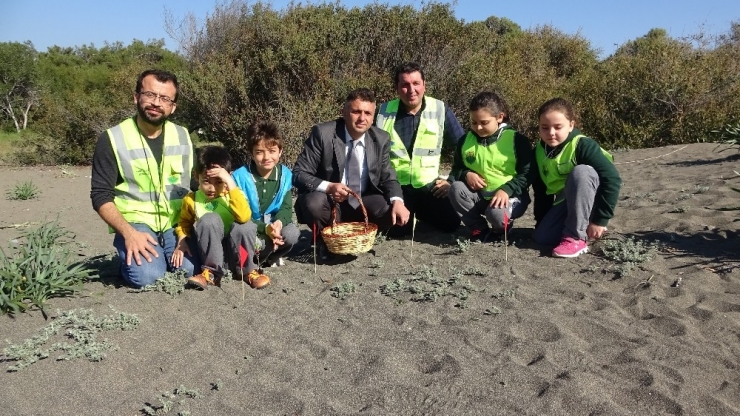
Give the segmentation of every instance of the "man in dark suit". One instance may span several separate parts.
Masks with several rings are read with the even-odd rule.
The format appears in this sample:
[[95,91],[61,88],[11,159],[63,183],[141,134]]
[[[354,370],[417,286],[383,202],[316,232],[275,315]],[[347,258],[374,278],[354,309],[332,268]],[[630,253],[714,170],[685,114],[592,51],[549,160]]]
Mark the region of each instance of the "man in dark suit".
[[[349,189],[354,189],[361,197],[368,214],[369,221],[377,224],[380,231],[386,230],[395,225],[403,226],[408,222],[410,214],[404,204],[402,190],[390,162],[390,138],[388,133],[372,125],[375,112],[375,98],[372,90],[361,88],[348,93],[340,118],[314,126],[293,169],[293,184],[299,190],[295,208],[299,223],[310,225],[316,224],[317,234],[331,222],[332,198],[339,206],[338,222],[364,221],[364,216],[357,200],[349,194]],[[319,237],[320,248],[325,248]]]

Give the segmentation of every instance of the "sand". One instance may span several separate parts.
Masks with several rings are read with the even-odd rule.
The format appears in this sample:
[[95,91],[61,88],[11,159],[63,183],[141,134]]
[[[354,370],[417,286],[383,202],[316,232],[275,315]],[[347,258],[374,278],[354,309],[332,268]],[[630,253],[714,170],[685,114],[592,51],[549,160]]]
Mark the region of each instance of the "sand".
[[[281,268],[266,269],[273,282],[266,290],[247,290],[244,302],[239,281],[203,291],[189,290],[173,297],[163,292],[137,293],[123,286],[117,275],[110,234],[89,203],[89,168],[0,168],[0,187],[4,192],[20,181],[32,180],[41,190],[40,199],[27,201],[0,200],[0,245],[4,248],[24,230],[54,218],[77,236],[68,246],[82,260],[91,261],[99,278],[88,283],[78,297],[50,299],[46,308],[52,320],[59,312],[85,307],[102,316],[117,311],[138,315],[142,323],[132,331],[109,331],[99,335],[118,347],[101,361],[44,359],[17,372],[6,372],[12,361],[0,360],[0,413],[18,415],[138,415],[146,405],[161,406],[160,395],[182,387],[199,391],[197,399],[178,395],[169,414],[215,415],[238,414],[260,415],[429,414],[439,415],[544,414],[740,414],[740,262],[737,218],[740,194],[729,187],[740,187],[737,150],[718,151],[711,143],[618,152],[614,155],[624,182],[617,211],[604,240],[591,244],[591,252],[576,259],[557,259],[531,241],[533,223],[531,209],[509,234],[508,244],[463,244],[468,232],[462,228],[456,235],[439,235],[420,224],[414,240],[381,240],[371,252],[314,269],[308,229],[304,229],[300,246]],[[600,254],[601,246],[631,239],[656,245],[654,257],[621,275],[617,264]],[[39,310],[12,316],[0,316],[0,337],[7,345],[21,343],[47,324]],[[436,293],[391,292],[398,280],[415,281],[416,290],[439,288]],[[356,290],[340,299],[336,288],[343,284]]]

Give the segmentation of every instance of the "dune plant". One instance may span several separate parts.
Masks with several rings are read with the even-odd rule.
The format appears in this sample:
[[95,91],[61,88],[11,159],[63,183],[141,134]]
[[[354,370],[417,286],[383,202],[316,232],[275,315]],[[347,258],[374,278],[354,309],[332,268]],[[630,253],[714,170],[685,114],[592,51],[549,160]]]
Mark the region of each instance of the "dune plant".
[[630,237],[623,240],[605,240],[600,248],[602,255],[616,264],[609,269],[616,273],[619,278],[625,276],[638,265],[648,261],[653,258],[658,249],[658,245],[656,242],[650,243]]
[[16,183],[14,187],[6,191],[6,198],[10,200],[26,200],[33,199],[39,197],[40,191],[36,185],[31,181],[22,182]]
[[[116,312],[112,315],[96,316],[90,309],[75,309],[69,311],[57,312],[57,316],[36,335],[19,344],[9,345],[3,352],[5,361],[12,361],[16,363],[7,368],[9,372],[18,371],[42,359],[48,358],[54,351],[60,351],[64,353],[56,360],[69,360],[79,358],[85,358],[91,361],[99,361],[105,358],[107,352],[117,348],[107,340],[97,341],[97,333],[118,329],[123,330],[135,329],[140,324],[140,319],[135,315],[120,312]],[[56,335],[63,334],[70,342],[55,342],[49,347],[45,347]]]
[[20,245],[10,246],[7,252],[0,248],[0,311],[13,314],[22,312],[32,307],[38,307],[46,317],[43,307],[48,298],[68,296],[80,290],[83,283],[91,276],[87,264],[73,261],[72,255],[64,243],[72,239],[73,235],[55,221],[45,223],[24,233]]
[[736,148],[740,153],[740,123],[734,124],[736,125],[728,124],[725,125],[719,129],[710,131],[712,134],[718,137],[718,141],[719,143],[717,147],[718,148],[723,145],[730,146],[720,151],[728,150],[726,149],[731,148]]
[[331,296],[340,299],[345,299],[351,294],[356,292],[356,286],[354,282],[350,281],[346,281],[339,284],[335,286],[330,289],[331,293]]

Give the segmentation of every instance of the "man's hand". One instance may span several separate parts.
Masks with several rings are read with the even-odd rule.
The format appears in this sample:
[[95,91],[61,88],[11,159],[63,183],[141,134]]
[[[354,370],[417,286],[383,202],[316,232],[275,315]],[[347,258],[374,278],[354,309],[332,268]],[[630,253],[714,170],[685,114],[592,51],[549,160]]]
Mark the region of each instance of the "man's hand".
[[126,249],[126,262],[127,266],[131,266],[132,258],[138,266],[142,266],[141,257],[144,257],[145,260],[150,263],[152,262],[152,254],[155,258],[159,258],[155,246],[159,245],[156,239],[151,234],[132,229],[125,235],[123,235]]
[[587,228],[587,234],[588,238],[594,239],[598,239],[602,237],[605,232],[607,231],[607,227],[598,225],[590,222]]
[[409,211],[401,200],[394,200],[391,207],[391,214],[392,224],[402,226],[408,222],[410,215]]
[[476,192],[486,187],[487,185],[485,181],[482,176],[475,172],[470,171],[466,175],[465,179],[467,184],[471,190]]
[[489,206],[493,208],[507,208],[510,206],[508,193],[500,189],[495,192],[495,193],[490,202]]
[[336,203],[340,203],[348,199],[350,188],[345,185],[341,183],[331,183],[327,186],[326,193],[332,197]]
[[451,185],[447,180],[443,179],[437,179],[434,186],[431,191],[433,195],[438,198],[446,198]]
[[182,265],[185,254],[191,257],[191,252],[188,245],[187,246],[186,237],[182,236],[179,240],[175,249],[172,256],[172,265],[174,268],[178,268]]

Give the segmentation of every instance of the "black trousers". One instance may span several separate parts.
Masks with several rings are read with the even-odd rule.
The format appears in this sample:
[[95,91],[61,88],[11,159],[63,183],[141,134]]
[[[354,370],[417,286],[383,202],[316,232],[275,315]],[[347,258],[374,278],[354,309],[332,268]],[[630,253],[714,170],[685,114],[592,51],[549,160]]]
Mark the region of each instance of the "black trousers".
[[457,230],[461,221],[459,214],[453,208],[448,197],[442,198],[435,197],[427,187],[415,188],[411,185],[403,185],[402,188],[404,201],[406,208],[411,212],[411,217],[408,223],[402,227],[395,227],[388,232],[391,237],[399,237],[410,235],[412,231],[413,221],[415,215],[417,220],[425,222],[438,230],[445,233],[451,233]]
[[[312,227],[315,222],[319,237],[322,229],[331,224],[333,201],[330,196],[323,192],[314,191],[298,195],[295,205],[295,209],[298,222]],[[382,194],[367,194],[362,196],[362,201],[367,211],[369,222],[376,224],[381,232],[389,229],[392,224],[390,204]],[[361,207],[354,208],[345,200],[337,205],[337,222],[361,222],[365,220]]]

